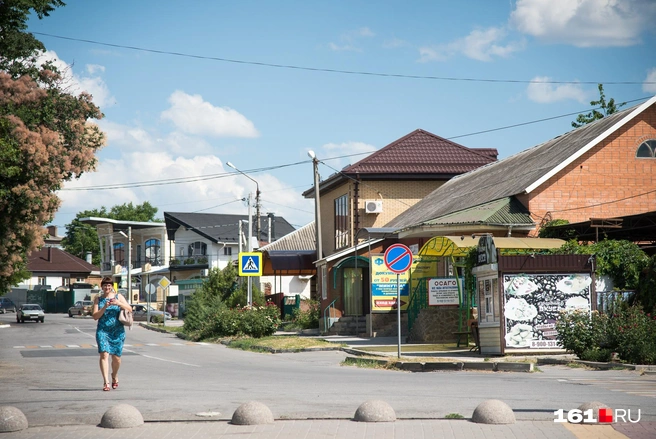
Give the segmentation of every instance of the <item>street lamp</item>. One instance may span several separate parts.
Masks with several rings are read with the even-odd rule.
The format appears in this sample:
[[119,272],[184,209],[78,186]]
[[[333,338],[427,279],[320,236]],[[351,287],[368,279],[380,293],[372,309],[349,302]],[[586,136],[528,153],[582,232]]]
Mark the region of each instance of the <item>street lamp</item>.
[[[245,173],[240,170],[234,165],[228,161],[226,165],[234,169],[251,180],[256,183],[256,216],[257,220],[255,225],[255,229],[258,245],[260,240],[260,195],[259,186],[258,182]],[[251,238],[249,236],[249,241]],[[250,240],[249,243],[250,246]]]
[[316,157],[315,153],[311,150],[308,150],[308,156],[312,159],[313,165],[314,178],[315,208],[315,223],[317,260],[318,262],[322,258],[321,227],[320,209],[319,186],[319,177],[318,167],[319,161]]

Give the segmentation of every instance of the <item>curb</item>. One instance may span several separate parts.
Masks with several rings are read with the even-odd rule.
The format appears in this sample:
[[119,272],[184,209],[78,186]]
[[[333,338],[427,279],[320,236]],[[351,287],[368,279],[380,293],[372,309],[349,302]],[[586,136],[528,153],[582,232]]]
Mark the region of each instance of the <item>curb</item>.
[[386,360],[373,358],[347,357],[344,362],[352,365],[363,364],[377,365],[384,366],[389,365],[394,368],[410,372],[425,372],[448,371],[479,371],[502,372],[534,372],[534,363],[496,362],[425,362],[421,363],[415,362],[390,362]]

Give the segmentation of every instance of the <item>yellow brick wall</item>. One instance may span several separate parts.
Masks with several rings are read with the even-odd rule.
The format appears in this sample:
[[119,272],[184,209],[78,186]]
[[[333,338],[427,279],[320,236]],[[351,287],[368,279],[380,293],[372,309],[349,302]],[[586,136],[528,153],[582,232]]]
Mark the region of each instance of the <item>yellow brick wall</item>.
[[[408,209],[445,182],[443,181],[367,181],[359,183],[359,198],[357,207],[360,221],[359,228],[370,227],[382,227],[397,216]],[[356,182],[349,181],[325,194],[320,197],[320,205],[322,236],[322,244],[324,255],[330,255],[336,251],[335,244],[334,204],[336,199],[346,194],[348,196],[351,234],[351,245],[353,245],[355,231],[355,210],[354,199]],[[366,200],[383,200],[383,212],[378,214],[365,214],[365,204]]]

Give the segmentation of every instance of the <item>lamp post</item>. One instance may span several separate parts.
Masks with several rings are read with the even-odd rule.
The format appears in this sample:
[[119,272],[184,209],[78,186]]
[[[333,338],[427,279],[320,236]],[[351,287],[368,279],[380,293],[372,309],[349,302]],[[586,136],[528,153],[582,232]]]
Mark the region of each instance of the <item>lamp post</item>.
[[[314,182],[315,211],[315,228],[316,250],[317,254],[316,257],[318,262],[321,259],[323,254],[322,250],[321,233],[320,201],[319,179],[320,179],[318,168],[319,161],[316,157],[315,153],[312,150],[308,151],[308,155],[312,160],[313,164]],[[322,296],[321,292],[319,290],[319,300],[321,300]],[[320,276],[317,271],[317,281]]]
[[[225,164],[248,178],[256,184],[256,197],[255,195],[256,203],[256,218],[257,218],[255,226],[255,231],[257,238],[258,244],[260,240],[260,196],[259,185],[257,181],[245,173],[240,170],[234,165],[229,161]],[[250,235],[249,238],[250,241]]]

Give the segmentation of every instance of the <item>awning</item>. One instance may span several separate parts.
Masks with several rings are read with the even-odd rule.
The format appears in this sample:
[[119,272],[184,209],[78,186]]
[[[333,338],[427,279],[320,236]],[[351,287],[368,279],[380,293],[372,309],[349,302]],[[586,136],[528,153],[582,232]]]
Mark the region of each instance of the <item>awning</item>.
[[316,251],[312,250],[307,251],[266,251],[262,252],[263,258],[263,275],[313,275],[317,272],[314,263],[316,256]]
[[[441,257],[445,256],[462,257],[467,255],[470,248],[478,246],[480,237],[476,236],[466,236],[438,236],[431,239],[423,246],[419,252],[419,256],[432,256]],[[498,237],[493,237],[494,246],[498,249],[552,249],[559,248],[566,243],[562,239],[541,238]]]

